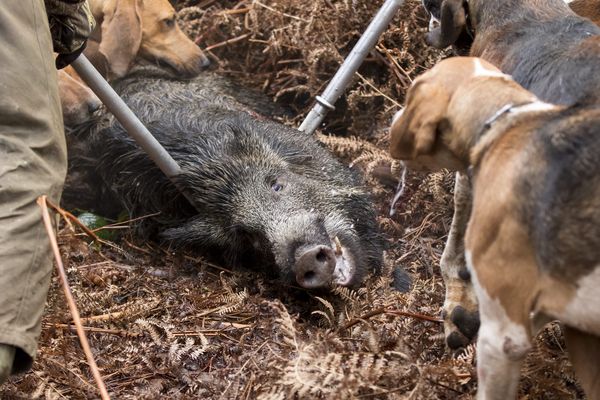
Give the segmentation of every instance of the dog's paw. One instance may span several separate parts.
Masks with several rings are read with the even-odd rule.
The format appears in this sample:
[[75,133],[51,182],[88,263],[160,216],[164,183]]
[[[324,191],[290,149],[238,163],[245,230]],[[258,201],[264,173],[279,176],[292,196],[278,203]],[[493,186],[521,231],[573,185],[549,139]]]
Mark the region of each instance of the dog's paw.
[[[460,305],[456,305],[450,313],[448,318],[444,318],[445,339],[448,347],[453,350],[465,347],[472,342],[477,334],[480,323],[478,311],[471,312]],[[447,311],[443,313],[447,315]]]
[[477,302],[470,279],[465,269],[465,273],[459,273],[457,277],[446,281],[446,297],[443,308],[442,315],[444,323],[444,334],[446,343],[449,348],[454,350],[465,347],[475,339],[480,325],[478,306]]

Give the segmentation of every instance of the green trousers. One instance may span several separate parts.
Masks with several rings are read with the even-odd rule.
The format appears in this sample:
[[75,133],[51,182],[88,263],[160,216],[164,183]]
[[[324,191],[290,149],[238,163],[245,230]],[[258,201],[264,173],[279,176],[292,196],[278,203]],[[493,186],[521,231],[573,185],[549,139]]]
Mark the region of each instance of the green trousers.
[[3,0],[0,9],[0,342],[18,348],[12,373],[24,371],[29,368],[36,353],[37,343],[41,329],[41,319],[52,272],[51,256],[49,242],[43,226],[40,207],[35,203],[38,196],[47,194],[54,202],[58,203],[66,172],[66,147],[57,84],[57,73],[54,67],[51,38],[43,0]]

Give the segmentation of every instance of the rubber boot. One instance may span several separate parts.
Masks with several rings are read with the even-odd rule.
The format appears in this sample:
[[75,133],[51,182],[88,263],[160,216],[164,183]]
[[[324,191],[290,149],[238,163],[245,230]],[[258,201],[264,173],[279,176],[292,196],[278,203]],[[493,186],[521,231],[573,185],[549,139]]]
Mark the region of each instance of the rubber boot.
[[16,351],[16,348],[12,346],[4,344],[0,344],[0,385],[4,383],[7,380],[11,373]]

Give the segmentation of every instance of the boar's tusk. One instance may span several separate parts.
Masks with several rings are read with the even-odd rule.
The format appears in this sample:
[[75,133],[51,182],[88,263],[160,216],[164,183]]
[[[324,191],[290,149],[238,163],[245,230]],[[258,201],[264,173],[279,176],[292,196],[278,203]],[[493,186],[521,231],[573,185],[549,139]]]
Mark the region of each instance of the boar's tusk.
[[333,240],[334,243],[336,248],[335,249],[335,255],[338,256],[342,255],[342,246],[340,241],[338,237],[336,236]]

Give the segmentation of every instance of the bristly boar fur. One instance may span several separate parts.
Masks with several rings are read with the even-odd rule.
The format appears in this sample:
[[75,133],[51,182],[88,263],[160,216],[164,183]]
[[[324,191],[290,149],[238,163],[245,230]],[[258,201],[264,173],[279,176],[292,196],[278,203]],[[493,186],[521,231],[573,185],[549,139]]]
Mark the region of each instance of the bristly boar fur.
[[[271,265],[287,283],[296,282],[306,288],[328,287],[331,282],[351,286],[359,284],[368,270],[380,267],[382,260],[382,240],[379,236],[372,201],[357,174],[336,160],[312,137],[258,115],[253,109],[263,114],[277,113],[276,107],[260,95],[236,86],[224,78],[208,73],[190,81],[178,81],[146,67],[115,83],[115,88],[142,121],[179,164],[183,172],[178,179],[194,200],[195,210],[107,112],[102,112],[90,123],[72,128],[69,134],[71,165],[64,198],[69,207],[76,206],[114,213],[124,206],[133,217],[161,213],[143,220],[136,228],[144,235],[155,235],[176,245],[190,246],[229,263],[264,268]],[[88,196],[81,195],[82,190],[88,190]]]

